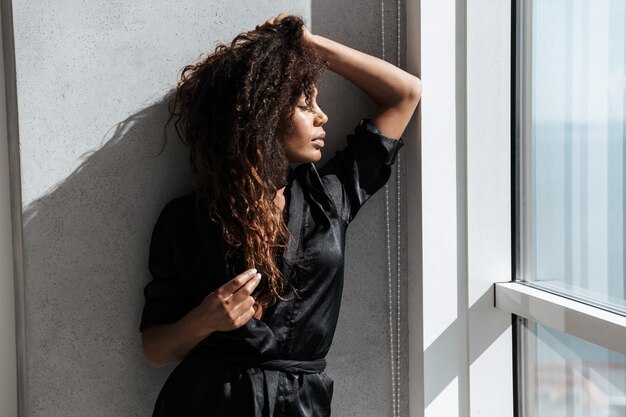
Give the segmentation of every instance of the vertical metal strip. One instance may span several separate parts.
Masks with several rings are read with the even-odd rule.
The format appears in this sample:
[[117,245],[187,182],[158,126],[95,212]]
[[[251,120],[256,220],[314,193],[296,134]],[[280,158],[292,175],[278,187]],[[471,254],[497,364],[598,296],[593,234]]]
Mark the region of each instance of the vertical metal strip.
[[456,223],[456,283],[457,319],[460,324],[458,336],[463,345],[459,347],[458,388],[458,414],[469,416],[471,411],[470,374],[470,316],[468,306],[469,299],[468,218],[468,96],[468,0],[456,0],[454,5],[455,11],[455,29],[454,68],[455,86],[454,90],[455,100],[455,113],[454,117],[455,135],[455,187],[456,207],[455,211]]
[[[401,415],[401,383],[402,379],[401,374],[401,285],[401,252],[401,234],[402,230],[401,205],[401,156],[398,152],[396,159],[396,250],[396,309],[396,376],[397,380],[396,409],[399,415]],[[397,41],[397,67],[401,68],[401,7],[401,0],[396,0],[397,26],[396,43]]]
[[518,141],[521,152],[519,156],[519,170],[518,209],[521,215],[519,224],[520,242],[520,252],[519,256],[520,268],[517,279],[523,281],[531,280],[533,260],[532,255],[532,209],[533,205],[532,186],[532,113],[531,105],[532,83],[532,44],[532,21],[531,0],[521,0],[522,7],[520,19],[520,34],[518,47],[520,56],[520,63],[518,67],[520,71],[520,81],[518,96],[519,111],[518,115],[519,131]]
[[22,210],[18,117],[15,52],[12,6],[11,0],[2,0],[0,7],[2,30],[6,96],[9,157],[12,229],[14,270],[16,331],[18,410],[18,416],[27,416],[26,395],[26,373],[25,340],[24,283]]
[[[396,417],[401,414],[401,336],[401,284],[402,280],[401,257],[401,239],[402,235],[401,210],[401,189],[402,183],[400,154],[398,154],[395,162],[396,176],[396,278],[395,286],[396,292],[395,305],[392,295],[393,290],[392,277],[390,208],[389,191],[389,183],[385,183],[385,226],[387,255],[388,299],[388,313],[391,372],[392,416]],[[397,24],[397,66],[401,68],[401,0],[396,0]],[[385,19],[384,0],[381,0],[381,39],[382,59],[386,61],[385,38]],[[396,322],[394,327],[394,307],[396,312],[395,317]]]
[[[532,0],[523,0],[522,27],[522,38],[524,43],[520,50],[523,55],[521,61],[523,68],[522,75],[523,89],[520,97],[522,108],[522,126],[521,137],[523,149],[523,199],[519,199],[523,207],[522,212],[524,216],[522,227],[523,234],[521,244],[523,251],[521,262],[523,263],[522,280],[527,281],[532,279],[534,259],[532,251],[532,241],[534,240],[532,222],[532,208],[534,204],[532,190],[532,110],[531,106],[532,80]],[[522,335],[523,349],[520,353],[520,365],[523,366],[522,381],[525,404],[523,417],[534,417],[534,406],[536,402],[534,363],[536,355],[535,344],[536,324],[524,319],[524,325]]]
[[[515,270],[514,281],[528,281],[532,279],[532,184],[531,180],[532,168],[532,112],[531,105],[532,81],[532,0],[513,0],[515,14],[513,23],[515,28],[515,59],[514,63],[515,81],[514,121],[515,125],[514,150],[514,200],[513,204],[515,228],[514,239],[515,257],[514,266]],[[532,406],[534,400],[533,371],[534,354],[532,332],[532,324],[526,319],[517,316],[516,322],[515,367],[518,376],[515,382],[517,399],[517,417],[532,417],[534,413]]]
[[[402,229],[401,196],[402,178],[400,154],[396,158],[396,249],[396,278],[395,287],[396,291],[395,304],[392,296],[393,290],[391,248],[391,230],[389,190],[389,183],[385,184],[385,234],[387,246],[387,278],[389,325],[389,340],[391,379],[392,416],[396,417],[401,414],[401,391],[400,386],[402,381],[400,360],[402,353],[400,340],[401,316],[402,311],[401,304],[402,262],[401,251]],[[401,67],[401,0],[396,0],[397,20],[396,26],[397,32],[397,66]],[[385,2],[381,0],[381,36],[382,60],[386,60],[385,51]],[[396,322],[394,327],[394,308]]]
[[[389,183],[385,183],[385,213],[386,255],[388,291],[388,314],[389,336],[390,360],[391,385],[392,399],[392,417],[398,417],[398,406],[397,381],[399,378],[396,365],[397,361],[395,343],[399,335],[395,335],[393,319],[393,313],[394,305],[392,297],[393,286],[392,283],[391,237],[389,197]],[[385,9],[384,0],[381,0],[381,51],[382,59],[386,61],[385,38]]]

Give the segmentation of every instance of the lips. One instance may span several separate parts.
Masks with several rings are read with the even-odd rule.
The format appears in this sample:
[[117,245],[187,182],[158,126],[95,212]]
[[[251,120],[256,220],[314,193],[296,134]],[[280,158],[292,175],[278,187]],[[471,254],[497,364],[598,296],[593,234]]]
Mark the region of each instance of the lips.
[[323,147],[324,145],[324,141],[325,135],[323,135],[319,137],[312,140],[313,143],[320,147]]

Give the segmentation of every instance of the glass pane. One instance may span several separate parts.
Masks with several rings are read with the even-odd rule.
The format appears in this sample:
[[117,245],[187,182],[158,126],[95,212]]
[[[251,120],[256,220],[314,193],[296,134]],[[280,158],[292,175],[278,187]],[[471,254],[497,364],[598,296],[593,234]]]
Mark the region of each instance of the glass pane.
[[626,151],[624,140],[626,133],[626,0],[542,0],[532,2],[532,35],[529,49],[531,62],[531,130],[530,179],[533,194],[526,197],[530,203],[532,223],[529,238],[532,247],[529,280],[545,289],[621,313],[626,312],[624,276],[626,239],[624,220],[626,201],[625,165]]
[[626,417],[626,356],[617,353],[575,337],[534,323],[531,330],[534,337],[531,338],[533,344],[529,350],[534,358],[530,365],[535,372],[534,379],[529,381],[534,397],[531,406],[534,411],[533,416],[539,417]]

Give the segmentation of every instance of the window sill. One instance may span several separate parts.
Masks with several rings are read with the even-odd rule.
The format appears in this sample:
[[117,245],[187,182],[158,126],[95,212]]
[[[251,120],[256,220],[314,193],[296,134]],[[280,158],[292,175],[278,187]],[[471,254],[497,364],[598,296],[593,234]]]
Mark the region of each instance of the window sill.
[[495,283],[495,307],[511,313],[581,338],[606,348],[626,355],[626,317],[621,315],[541,290],[519,282]]

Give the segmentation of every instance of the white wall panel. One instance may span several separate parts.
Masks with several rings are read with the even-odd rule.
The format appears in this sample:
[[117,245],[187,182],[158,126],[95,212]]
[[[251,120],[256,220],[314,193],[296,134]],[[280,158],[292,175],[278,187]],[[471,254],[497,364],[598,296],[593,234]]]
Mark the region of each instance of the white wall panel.
[[412,310],[409,315],[411,332],[420,332],[411,338],[411,417],[488,416],[513,416],[511,317],[494,308],[493,283],[510,279],[511,269],[510,118],[510,45],[511,17],[509,4],[490,0],[476,2],[423,0],[418,7],[409,8],[420,23],[419,38],[409,38],[408,62],[418,66],[423,85],[420,120],[419,148],[409,154],[409,164],[419,164],[419,168],[409,171],[407,182],[420,181],[420,188],[409,189],[409,249],[419,251],[418,262],[409,265],[409,279],[412,297],[419,297],[421,311]]

